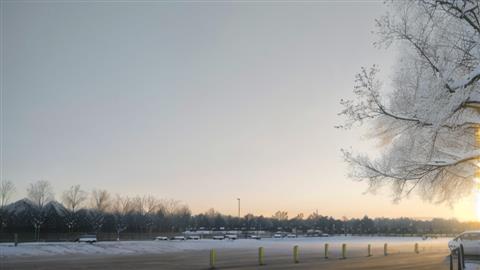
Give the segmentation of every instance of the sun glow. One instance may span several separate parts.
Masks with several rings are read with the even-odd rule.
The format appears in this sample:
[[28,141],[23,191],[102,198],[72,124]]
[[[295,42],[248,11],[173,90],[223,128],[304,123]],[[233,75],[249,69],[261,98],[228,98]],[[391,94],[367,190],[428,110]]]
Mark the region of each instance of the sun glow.
[[[475,200],[475,215],[477,220],[480,220],[480,168],[476,168],[475,175],[475,176],[473,180],[475,184],[474,188]],[[475,144],[477,148],[480,146],[480,128],[476,128],[475,133]],[[477,167],[480,162],[477,161]]]
[[475,217],[478,220],[480,220],[480,178],[478,175],[480,170],[478,169],[477,168],[475,172],[475,176],[473,179],[474,184],[473,191],[474,201],[474,205],[473,209]]
[[478,190],[476,191],[475,192],[475,216],[477,220],[480,220],[480,191]]

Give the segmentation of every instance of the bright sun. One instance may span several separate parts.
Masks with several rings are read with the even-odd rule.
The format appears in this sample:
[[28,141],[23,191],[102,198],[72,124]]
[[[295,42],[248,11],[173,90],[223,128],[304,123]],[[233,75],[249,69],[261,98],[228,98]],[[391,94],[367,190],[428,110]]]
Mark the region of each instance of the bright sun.
[[479,219],[480,221],[480,178],[475,177],[474,180],[476,184],[474,193],[475,199],[475,215],[478,221]]

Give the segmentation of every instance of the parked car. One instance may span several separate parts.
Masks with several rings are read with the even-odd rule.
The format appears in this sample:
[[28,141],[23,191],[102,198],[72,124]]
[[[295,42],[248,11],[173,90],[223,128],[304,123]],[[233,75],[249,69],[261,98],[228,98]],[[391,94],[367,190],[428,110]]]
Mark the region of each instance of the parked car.
[[322,237],[329,237],[329,234],[325,233],[323,233],[319,236]]
[[225,239],[225,236],[223,235],[215,235],[214,237],[213,235],[213,240],[221,240]]
[[188,239],[195,240],[199,240],[200,238],[200,236],[196,235],[192,235],[188,236]]
[[285,237],[290,238],[295,238],[298,236],[295,234],[289,234]]
[[275,238],[283,238],[283,235],[279,233],[274,234],[272,237]]
[[93,243],[97,242],[97,238],[96,235],[81,235],[74,241],[79,242],[84,242],[92,244]]
[[154,238],[154,240],[158,240],[165,241],[169,240],[169,238],[165,236],[158,236]]
[[237,239],[237,235],[233,234],[229,234],[225,235],[225,238],[231,240],[236,240]]
[[452,239],[448,244],[449,248],[452,250],[461,246],[463,246],[464,252],[464,254],[469,255],[480,255],[480,231],[467,231]]
[[256,235],[249,235],[248,238],[251,239],[259,240],[262,238],[260,236]]
[[182,240],[180,241],[186,240],[186,237],[184,236],[175,236],[171,239],[174,240]]

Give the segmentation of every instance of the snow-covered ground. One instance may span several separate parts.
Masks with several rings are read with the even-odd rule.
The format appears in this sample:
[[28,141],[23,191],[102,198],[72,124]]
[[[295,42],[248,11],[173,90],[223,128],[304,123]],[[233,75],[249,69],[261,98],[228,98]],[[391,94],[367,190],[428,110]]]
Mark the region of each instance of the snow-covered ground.
[[480,266],[479,262],[466,262],[465,266],[465,270],[480,270]]
[[5,257],[40,256],[50,256],[74,254],[83,255],[112,255],[135,254],[154,254],[195,250],[206,250],[214,248],[220,251],[226,249],[253,250],[259,247],[264,247],[266,252],[285,253],[290,253],[293,245],[299,245],[301,252],[323,254],[324,244],[328,243],[331,256],[336,256],[340,253],[342,242],[347,244],[347,253],[352,256],[365,253],[368,244],[372,245],[373,254],[383,254],[383,245],[387,242],[389,253],[412,252],[415,243],[419,244],[420,252],[431,251],[448,251],[447,243],[449,239],[443,238],[424,240],[417,237],[378,237],[334,236],[336,237],[318,238],[265,239],[259,240],[242,239],[236,240],[211,240],[207,239],[199,240],[173,241],[123,241],[99,242],[94,244],[61,242],[35,243],[21,243],[16,247],[11,243],[0,243],[0,256]]

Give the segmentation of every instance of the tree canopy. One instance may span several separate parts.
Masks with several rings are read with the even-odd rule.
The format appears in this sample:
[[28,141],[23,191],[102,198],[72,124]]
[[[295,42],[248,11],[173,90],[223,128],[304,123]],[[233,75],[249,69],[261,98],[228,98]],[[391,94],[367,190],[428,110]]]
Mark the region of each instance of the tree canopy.
[[351,177],[369,181],[371,190],[386,185],[392,186],[395,199],[401,199],[417,189],[426,200],[450,203],[471,192],[477,181],[475,173],[478,169],[478,158],[480,154],[476,144],[476,134],[479,127],[480,89],[478,82],[480,78],[480,19],[479,1],[469,0],[425,0],[421,1],[393,1],[389,4],[391,12],[376,20],[377,46],[398,50],[398,58],[393,68],[393,78],[387,85],[378,79],[378,67],[364,68],[357,74],[354,90],[355,99],[340,101],[344,108],[340,113],[346,120],[340,127],[349,129],[357,125],[368,125],[371,136],[380,140],[381,155],[377,158],[347,150],[343,150],[346,161],[351,165]]

